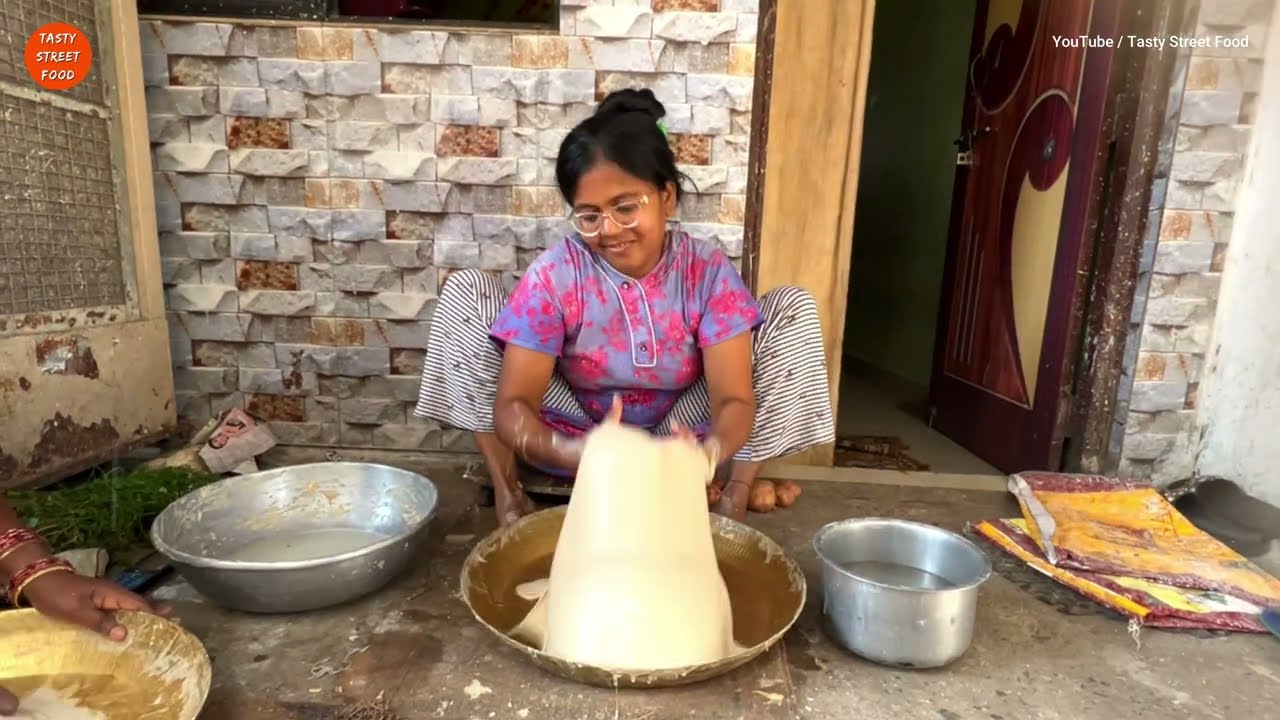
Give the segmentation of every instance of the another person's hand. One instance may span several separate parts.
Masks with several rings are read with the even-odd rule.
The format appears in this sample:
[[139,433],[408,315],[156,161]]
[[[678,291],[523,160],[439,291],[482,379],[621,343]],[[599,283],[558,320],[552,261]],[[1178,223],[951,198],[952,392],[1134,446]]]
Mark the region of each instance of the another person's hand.
[[137,610],[163,615],[168,613],[168,608],[154,606],[141,597],[105,579],[87,577],[69,572],[51,572],[32,580],[23,591],[22,596],[41,614],[95,631],[115,641],[125,640],[127,633],[125,627],[118,622],[114,613],[119,610]]
[[[123,641],[127,635],[126,628],[115,619],[114,612],[118,610],[139,610],[163,615],[168,613],[168,608],[153,606],[142,598],[107,580],[86,577],[70,572],[51,572],[34,579],[24,588],[22,595],[34,609],[46,616],[95,631],[115,641]],[[19,701],[15,695],[0,686],[0,718],[14,715],[19,710]]]

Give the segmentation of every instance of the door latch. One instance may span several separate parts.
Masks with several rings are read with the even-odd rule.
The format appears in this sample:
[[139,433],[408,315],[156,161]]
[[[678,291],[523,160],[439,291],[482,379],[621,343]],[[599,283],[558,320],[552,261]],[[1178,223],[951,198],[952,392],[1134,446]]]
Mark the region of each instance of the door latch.
[[972,165],[973,157],[972,151],[965,150],[957,153],[956,158],[956,164],[959,166],[967,166]]

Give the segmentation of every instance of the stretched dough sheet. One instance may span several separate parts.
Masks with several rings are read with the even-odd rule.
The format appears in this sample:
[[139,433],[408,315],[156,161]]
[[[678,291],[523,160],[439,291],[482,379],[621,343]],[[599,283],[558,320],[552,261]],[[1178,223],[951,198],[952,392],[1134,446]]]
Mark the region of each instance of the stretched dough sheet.
[[1051,564],[1041,552],[1031,533],[1029,524],[1023,519],[986,520],[973,528],[975,532],[1033,569],[1101,605],[1140,622],[1145,626],[1159,628],[1224,630],[1246,632],[1266,632],[1259,615],[1260,608],[1245,600],[1218,592],[1182,588],[1149,580],[1065,568]]
[[643,430],[607,421],[589,432],[547,582],[526,583],[516,590],[519,596],[539,598],[526,617],[509,634],[563,660],[629,672],[668,669],[718,662],[742,650],[734,642],[730,598],[717,564],[705,494],[715,466],[698,447],[675,438],[656,438]]
[[1064,570],[1081,571],[1152,582],[1162,586],[1217,592],[1259,606],[1280,604],[1280,581],[1194,525],[1151,485],[1099,476],[1033,472],[1011,475],[1009,487],[1023,509],[1024,531],[1049,563]]

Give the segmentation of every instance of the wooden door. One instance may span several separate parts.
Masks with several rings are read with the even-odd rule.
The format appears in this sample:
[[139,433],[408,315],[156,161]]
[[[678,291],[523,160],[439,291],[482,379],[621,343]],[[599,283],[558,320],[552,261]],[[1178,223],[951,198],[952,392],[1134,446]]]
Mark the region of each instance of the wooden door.
[[961,148],[970,152],[967,163],[960,157],[931,391],[935,427],[1004,472],[1056,468],[1062,450],[1057,418],[1064,405],[1078,327],[1073,319],[1080,305],[1087,230],[1099,163],[1108,81],[1114,49],[1056,42],[1054,38],[1115,37],[1120,0],[989,0],[980,2],[975,25]]
[[[9,3],[0,10],[0,207],[0,489],[64,476],[107,460],[130,447],[152,441],[172,431],[176,416],[168,334],[165,318],[135,3],[104,0],[64,0],[54,3]],[[27,37],[45,22],[70,22],[86,35],[93,52],[91,70],[81,83],[67,91],[39,91],[21,61]]]

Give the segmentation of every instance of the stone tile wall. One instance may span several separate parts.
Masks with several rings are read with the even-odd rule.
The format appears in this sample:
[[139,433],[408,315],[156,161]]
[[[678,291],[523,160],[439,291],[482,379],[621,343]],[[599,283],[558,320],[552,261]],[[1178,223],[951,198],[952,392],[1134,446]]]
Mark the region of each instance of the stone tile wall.
[[1184,64],[1185,82],[1171,109],[1172,152],[1164,169],[1167,176],[1153,199],[1160,222],[1152,225],[1153,235],[1135,303],[1129,353],[1133,364],[1131,389],[1119,397],[1116,440],[1122,441],[1121,473],[1163,483],[1191,476],[1198,447],[1196,424],[1196,392],[1209,346],[1226,246],[1231,236],[1236,193],[1243,175],[1260,83],[1265,39],[1275,0],[1201,0],[1196,36],[1248,38],[1247,49],[1196,48]]
[[467,438],[411,416],[436,294],[445,277],[456,268],[481,268],[501,275],[509,286],[543,246],[566,233],[565,209],[554,182],[554,157],[563,136],[607,91],[628,86],[649,86],[668,107],[667,125],[683,169],[697,186],[680,211],[690,232],[719,240],[735,259],[741,255],[758,0],[563,0],[561,33],[536,35],[395,28],[144,21],[141,27],[161,246],[181,417],[200,423],[227,407],[243,407],[266,420],[283,443],[409,449],[468,449]]

